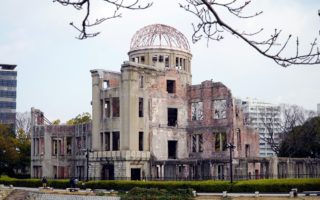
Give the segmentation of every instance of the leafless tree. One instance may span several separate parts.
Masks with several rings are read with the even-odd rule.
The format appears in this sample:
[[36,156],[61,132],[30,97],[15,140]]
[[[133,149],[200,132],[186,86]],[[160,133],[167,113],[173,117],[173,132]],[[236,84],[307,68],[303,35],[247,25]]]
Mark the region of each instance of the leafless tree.
[[90,21],[91,8],[91,4],[94,0],[53,0],[53,2],[57,2],[64,6],[73,6],[75,9],[80,10],[85,9],[85,14],[84,18],[83,18],[80,26],[75,25],[72,21],[70,24],[72,26],[80,32],[79,36],[76,38],[80,39],[84,39],[97,36],[100,32],[96,32],[90,33],[87,31],[87,27],[88,28],[99,25],[107,20],[121,17],[122,15],[120,12],[121,9],[138,10],[146,9],[150,7],[153,3],[146,3],[142,5],[140,2],[142,0],[100,0],[103,1],[107,4],[114,7],[113,13],[109,16],[107,17],[103,17]]
[[17,131],[22,130],[28,135],[26,136],[30,136],[29,133],[30,135],[31,125],[31,114],[30,112],[26,112],[22,113],[18,112],[16,114],[16,129]]
[[226,32],[237,37],[253,48],[260,54],[275,61],[279,65],[285,67],[292,65],[307,65],[320,64],[320,55],[319,48],[317,44],[317,38],[315,38],[311,44],[309,51],[300,54],[299,47],[299,37],[296,38],[296,52],[294,55],[287,57],[284,54],[289,43],[292,39],[292,35],[289,35],[286,40],[280,42],[280,35],[282,30],[275,29],[271,36],[262,40],[255,39],[254,36],[262,32],[264,28],[262,28],[255,32],[251,33],[245,31],[239,31],[225,22],[218,11],[225,10],[230,14],[237,18],[246,19],[255,17],[262,14],[262,11],[257,12],[250,15],[244,14],[246,9],[250,4],[252,0],[241,1],[243,0],[230,0],[226,1],[222,0],[185,0],[187,4],[180,4],[180,7],[193,14],[200,20],[195,26],[193,23],[194,33],[192,37],[193,42],[196,42],[205,36],[209,40],[221,40],[225,37],[222,35]]
[[[241,31],[236,30],[236,28],[225,22],[221,15],[220,11],[226,10],[231,15],[237,18],[244,19],[253,18],[262,14],[262,11],[257,12],[250,15],[244,14],[246,12],[246,8],[251,4],[251,0],[185,0],[184,4],[179,3],[180,7],[196,16],[199,20],[199,22],[193,25],[194,32],[191,40],[195,43],[204,37],[209,41],[214,40],[218,41],[223,39],[226,32],[240,39],[254,49],[263,56],[273,60],[279,65],[283,67],[287,67],[291,65],[311,65],[320,64],[320,55],[319,48],[317,44],[317,37],[310,43],[310,49],[304,53],[300,52],[299,44],[300,44],[298,36],[295,41],[296,50],[294,55],[288,56],[285,56],[288,45],[292,40],[292,35],[288,35],[287,39],[281,41],[280,37],[282,30],[275,29],[273,33],[268,37],[262,40],[255,38],[255,36],[262,32],[264,28],[262,28],[255,32],[249,33],[245,30]],[[88,33],[86,29],[100,24],[109,19],[121,17],[120,9],[128,9],[133,10],[146,9],[150,7],[153,3],[140,4],[140,0],[101,0],[111,6],[114,6],[114,12],[110,16],[90,21],[91,7],[92,0],[52,0],[66,6],[72,6],[78,10],[85,8],[86,9],[86,13],[82,21],[81,26],[76,26],[73,22],[69,23],[80,32],[78,39],[84,39],[97,36],[100,32]]]
[[265,128],[265,134],[262,136],[260,136],[262,140],[266,142],[275,153],[278,154],[280,149],[280,145],[281,141],[285,138],[288,133],[292,131],[294,127],[299,126],[305,123],[309,119],[316,116],[314,111],[305,110],[302,106],[283,104],[278,107],[270,107],[268,113],[262,113],[259,115],[265,115],[260,117],[265,120],[262,120],[263,127]]

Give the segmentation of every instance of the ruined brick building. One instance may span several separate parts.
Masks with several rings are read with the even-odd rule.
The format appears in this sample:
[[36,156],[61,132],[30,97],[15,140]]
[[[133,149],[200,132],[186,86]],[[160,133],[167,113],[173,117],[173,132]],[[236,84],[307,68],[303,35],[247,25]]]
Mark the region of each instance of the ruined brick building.
[[231,92],[226,86],[219,82],[205,81],[198,85],[192,85],[191,62],[192,56],[188,42],[184,35],[175,29],[166,25],[156,24],[141,28],[132,38],[129,54],[129,61],[122,64],[120,73],[104,70],[91,70],[92,78],[92,151],[92,159],[102,161],[96,162],[92,176],[102,176],[106,179],[128,177],[140,179],[141,177],[176,178],[224,176],[227,172],[228,154],[225,147],[227,143],[235,143],[234,157],[241,157],[258,156],[259,150],[259,134],[243,126],[242,112],[235,106]]
[[[68,128],[36,122],[36,117],[33,118],[33,137],[31,173],[33,177],[45,176],[52,177],[60,177],[75,176],[80,178],[101,179],[201,179],[217,178],[222,179],[228,178],[230,173],[229,162],[229,152],[226,148],[227,143],[234,144],[233,155],[233,173],[235,177],[247,177],[253,174],[257,177],[280,174],[284,176],[295,169],[290,160],[283,160],[282,170],[278,172],[279,160],[275,159],[259,158],[259,134],[253,130],[245,127],[242,112],[236,105],[230,90],[224,84],[210,80],[204,81],[198,85],[192,85],[191,62],[192,56],[188,42],[184,35],[172,27],[160,24],[154,24],[143,28],[136,32],[132,39],[129,54],[129,61],[123,62],[120,72],[116,72],[99,69],[91,70],[92,82],[92,124],[73,126]],[[302,162],[300,171],[307,172],[306,164]],[[41,144],[48,149],[41,150]],[[315,173],[320,173],[319,169]],[[320,168],[319,161],[317,165]]]

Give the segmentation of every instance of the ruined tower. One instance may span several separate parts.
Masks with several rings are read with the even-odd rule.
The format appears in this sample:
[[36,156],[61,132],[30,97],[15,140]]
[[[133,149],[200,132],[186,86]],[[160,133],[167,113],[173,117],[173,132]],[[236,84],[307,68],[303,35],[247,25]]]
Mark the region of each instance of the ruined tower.
[[100,175],[113,178],[128,177],[139,179],[144,176],[150,176],[150,160],[182,159],[187,157],[187,147],[186,128],[188,116],[187,88],[191,83],[191,55],[188,42],[184,35],[172,27],[160,24],[155,24],[144,27],[136,32],[132,39],[129,54],[129,60],[121,66],[121,73],[112,72],[104,70],[92,70],[92,89],[93,131],[93,148],[92,159],[100,158],[106,163],[95,167],[97,172],[94,176]]

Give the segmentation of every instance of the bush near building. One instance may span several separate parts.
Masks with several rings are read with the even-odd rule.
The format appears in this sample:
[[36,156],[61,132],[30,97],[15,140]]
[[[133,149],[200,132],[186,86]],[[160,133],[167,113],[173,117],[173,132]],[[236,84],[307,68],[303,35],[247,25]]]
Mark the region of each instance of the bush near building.
[[[315,190],[319,190],[320,186],[320,178],[315,178],[313,179],[265,179],[241,181],[238,181],[231,184],[227,181],[214,181],[210,180],[206,181],[126,181],[106,180],[85,182],[85,185],[82,185],[82,181],[78,183],[78,187],[83,188],[115,190],[120,191],[129,191],[135,187],[144,188],[154,188],[163,189],[168,191],[182,189],[192,189],[198,192],[220,192],[224,191],[233,192],[253,192],[257,191],[262,192],[270,192],[283,193],[289,192],[293,188],[297,188],[299,192]],[[2,177],[0,180],[0,184],[10,185],[24,187],[41,187],[42,184],[40,179],[18,179],[6,177]],[[48,186],[55,188],[65,188],[70,187],[68,179],[64,179],[62,180],[48,180]]]

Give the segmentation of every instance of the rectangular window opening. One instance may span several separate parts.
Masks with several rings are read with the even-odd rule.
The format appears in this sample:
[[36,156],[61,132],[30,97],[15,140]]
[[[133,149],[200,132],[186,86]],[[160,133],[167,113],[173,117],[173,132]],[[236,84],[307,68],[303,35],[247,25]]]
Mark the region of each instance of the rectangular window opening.
[[177,108],[168,108],[168,126],[176,126],[177,124],[178,111]]
[[146,63],[145,62],[145,58],[146,57],[142,56],[140,58],[142,64]]
[[139,151],[143,151],[143,144],[144,146],[143,140],[144,136],[143,132],[139,132]]
[[139,98],[139,103],[138,108],[139,106],[139,117],[143,117],[144,116],[143,113],[143,98]]
[[158,57],[159,56],[155,55],[153,56],[152,57],[152,62],[154,63],[158,61],[158,59],[157,61]]
[[197,137],[196,136],[198,135],[192,135],[192,152],[197,152]]
[[176,85],[175,80],[167,80],[167,92],[170,93],[175,93],[176,91],[176,87],[175,89]]
[[165,56],[165,67],[169,67],[169,56]]
[[250,155],[250,146],[251,145],[247,144],[245,146],[245,157],[249,157]]
[[164,59],[163,55],[160,55],[159,58],[159,62],[163,62],[164,60]]
[[120,117],[120,106],[119,97],[113,97],[112,100],[112,116],[115,117]]
[[177,150],[177,141],[173,141],[169,140],[168,143],[168,158],[171,159],[175,159],[178,157],[176,156]]
[[110,117],[111,109],[110,110],[111,106],[110,108],[110,103],[109,99],[106,99],[105,102],[105,117],[109,118]]
[[105,80],[104,83],[104,89],[109,88],[110,87],[109,82],[109,80]]
[[105,145],[104,150],[106,151],[110,151],[110,132],[105,132],[104,135],[105,133],[105,138],[104,136],[105,141]]
[[67,155],[71,155],[72,153],[72,137],[67,137]]
[[227,140],[226,139],[226,133],[216,133],[215,136],[215,150],[216,152],[225,151],[226,149]]
[[112,144],[113,142],[112,146],[112,150],[114,151],[118,151],[120,148],[120,132],[112,132]]

